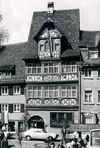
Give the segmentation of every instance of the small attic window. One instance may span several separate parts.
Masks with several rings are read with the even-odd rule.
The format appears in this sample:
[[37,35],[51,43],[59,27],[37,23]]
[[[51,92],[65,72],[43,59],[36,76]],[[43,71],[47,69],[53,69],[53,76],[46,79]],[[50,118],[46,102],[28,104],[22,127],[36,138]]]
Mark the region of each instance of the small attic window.
[[89,57],[90,59],[94,59],[98,58],[98,51],[97,50],[95,51],[89,51]]

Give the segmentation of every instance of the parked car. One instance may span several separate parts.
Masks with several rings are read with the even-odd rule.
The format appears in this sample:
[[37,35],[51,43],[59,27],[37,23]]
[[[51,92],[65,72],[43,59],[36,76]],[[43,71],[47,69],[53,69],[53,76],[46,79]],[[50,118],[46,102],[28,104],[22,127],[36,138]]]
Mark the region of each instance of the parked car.
[[45,131],[46,130],[36,128],[32,128],[28,130],[24,132],[23,131],[22,137],[26,139],[26,140],[37,139],[45,140],[49,139],[53,140],[58,138],[58,134],[54,133],[50,133]]

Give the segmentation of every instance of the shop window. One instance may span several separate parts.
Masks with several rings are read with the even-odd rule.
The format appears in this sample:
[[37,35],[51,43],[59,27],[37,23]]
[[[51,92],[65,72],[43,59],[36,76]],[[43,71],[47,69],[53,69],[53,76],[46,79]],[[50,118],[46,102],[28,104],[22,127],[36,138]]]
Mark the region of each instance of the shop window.
[[15,132],[15,122],[9,122],[8,127],[9,131],[14,132]]
[[65,127],[69,126],[70,121],[72,124],[73,122],[73,116],[71,112],[69,113],[63,113],[55,112],[51,112],[50,115],[50,126],[53,127],[58,127],[67,126]]
[[19,132],[22,132],[23,130],[23,122],[18,122],[18,128]]

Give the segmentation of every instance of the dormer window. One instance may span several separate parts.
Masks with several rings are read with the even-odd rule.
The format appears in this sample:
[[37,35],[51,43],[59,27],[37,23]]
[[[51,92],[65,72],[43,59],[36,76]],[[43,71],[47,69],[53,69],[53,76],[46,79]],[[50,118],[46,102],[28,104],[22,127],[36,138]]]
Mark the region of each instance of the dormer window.
[[38,54],[40,59],[47,58],[59,58],[60,56],[61,45],[61,41],[62,35],[60,31],[55,25],[52,19],[50,18],[49,17],[45,23],[44,23],[39,32],[35,35],[34,39],[35,39],[38,45]]
[[89,57],[90,59],[94,59],[98,58],[98,51],[97,50],[95,51],[89,51]]

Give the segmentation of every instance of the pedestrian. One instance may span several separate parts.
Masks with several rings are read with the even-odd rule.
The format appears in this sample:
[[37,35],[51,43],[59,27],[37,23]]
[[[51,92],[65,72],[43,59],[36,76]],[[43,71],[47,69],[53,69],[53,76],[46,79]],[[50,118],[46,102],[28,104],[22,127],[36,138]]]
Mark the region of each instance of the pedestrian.
[[65,148],[63,144],[63,140],[61,143],[61,148]]
[[61,134],[62,132],[62,139],[65,140],[66,134],[66,127],[64,125],[62,128]]
[[9,148],[7,137],[4,136],[3,140],[1,142],[1,148]]
[[22,148],[22,137],[21,133],[18,133],[18,138],[19,146],[17,147]]
[[51,143],[50,148],[55,148],[55,143]]
[[79,148],[79,146],[77,142],[78,141],[77,138],[74,138],[74,142],[75,142],[73,146],[73,148]]

